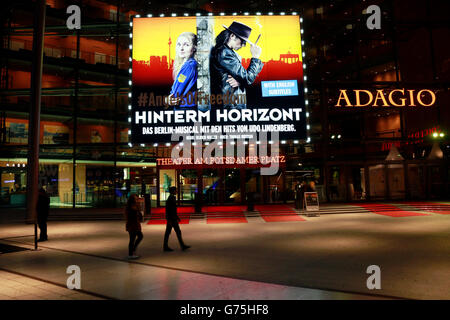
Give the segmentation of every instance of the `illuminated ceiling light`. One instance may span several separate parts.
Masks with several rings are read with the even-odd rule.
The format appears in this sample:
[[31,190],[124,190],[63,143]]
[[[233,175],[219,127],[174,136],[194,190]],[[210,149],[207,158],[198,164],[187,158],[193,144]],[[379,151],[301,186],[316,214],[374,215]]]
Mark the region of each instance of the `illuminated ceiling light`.
[[303,40],[302,39],[301,43],[303,46],[305,44]]
[[128,117],[128,122],[131,123],[131,117]]
[[188,16],[188,13],[184,13],[184,16]]
[[305,52],[304,53],[303,51],[302,56],[305,57]]
[[285,15],[285,12],[280,12],[280,15]]
[[132,45],[130,43],[129,48],[131,51],[132,49]]
[[302,30],[301,28],[301,34],[305,33],[304,32],[303,28]]
[[341,137],[341,135],[338,135],[337,138],[340,139]]
[[273,15],[273,12],[269,12],[268,15],[271,15],[269,16]]
[[248,141],[244,141],[243,144],[246,145],[248,144]]
[[140,144],[141,147],[145,147],[145,144]]
[[15,163],[13,163],[12,166],[15,167]]
[[196,13],[196,16],[200,16],[201,14],[200,13]]
[[292,15],[297,15],[297,12],[292,12]]
[[307,79],[307,76],[304,76],[304,81],[308,80]]
[[130,63],[132,60],[132,58],[130,56],[129,59]]
[[9,163],[7,163],[7,167],[9,167]]
[[132,34],[130,32],[129,37],[130,38],[132,38]]
[[335,139],[335,135],[333,135],[332,134],[331,139]]
[[195,146],[198,144],[195,142],[193,142],[192,145]]
[[442,131],[439,135],[440,137],[444,137],[445,135]]
[[298,166],[302,166],[302,163],[298,163]]
[[306,116],[308,119],[310,115],[309,112],[306,112]]
[[168,141],[165,145],[168,147],[171,145]]
[[182,142],[179,143],[180,146],[184,146],[184,143]]
[[208,16],[212,16],[214,14],[212,13],[208,13]]
[[260,16],[261,14],[261,12],[256,12],[256,15]]
[[132,97],[132,93],[130,92],[128,95],[129,99],[130,98]]
[[306,141],[307,143],[311,142],[311,138],[309,136]]
[[306,64],[303,64],[303,69],[306,69]]
[[258,141],[255,143],[259,145],[259,144],[262,142]]
[[132,106],[130,105],[128,105],[128,110],[132,110]]
[[147,17],[152,17],[152,14],[147,14]]
[[132,69],[130,67],[129,69],[129,73],[131,74],[132,73]]
[[154,143],[153,146],[153,147],[157,147],[158,145],[158,143]]
[[294,140],[294,144],[299,144],[299,140]]
[[172,17],[176,17],[178,15],[176,13],[172,13],[171,15]]
[[310,125],[309,124],[306,126],[307,130],[310,130]]
[[132,85],[132,81],[130,79],[129,81],[129,85],[131,86]]
[[223,12],[221,12],[220,15],[223,16],[226,14]]
[[205,145],[209,145],[209,142],[207,141],[206,140]]
[[128,143],[128,146],[131,147],[132,147],[132,143]]
[[308,91],[308,89],[306,88],[304,88],[304,92],[307,93]]
[[434,131],[433,136],[435,139],[438,135],[438,133],[436,132],[435,133]]
[[141,16],[139,14],[134,17],[139,18],[141,17]]
[[286,140],[282,140],[281,143],[282,144],[286,144]]
[[131,135],[131,130],[128,130],[128,134]]
[[305,105],[309,105],[309,100],[305,100]]
[[250,14],[247,12],[245,12],[244,15],[246,15],[246,16]]
[[160,14],[160,17],[164,17],[164,14]]
[[223,144],[222,142],[218,142],[219,147],[220,145],[224,145]]
[[130,23],[130,27],[132,27],[133,23],[131,21]]
[[235,12],[231,15],[236,16],[238,14]]

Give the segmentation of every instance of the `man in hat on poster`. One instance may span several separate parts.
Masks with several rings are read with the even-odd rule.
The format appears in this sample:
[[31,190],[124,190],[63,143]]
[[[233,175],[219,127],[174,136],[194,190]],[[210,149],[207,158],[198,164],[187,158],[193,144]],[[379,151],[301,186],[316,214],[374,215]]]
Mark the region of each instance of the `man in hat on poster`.
[[[222,95],[223,108],[234,108],[241,109],[246,108],[246,87],[253,83],[263,67],[263,63],[259,58],[261,54],[261,48],[249,40],[252,29],[246,25],[235,20],[229,27],[224,26],[225,30],[220,33],[216,39],[216,43],[211,52],[210,71],[211,69],[211,92],[216,95]],[[250,49],[252,57],[249,67],[246,70],[241,63],[241,57],[235,52],[245,46],[247,42],[250,44]]]

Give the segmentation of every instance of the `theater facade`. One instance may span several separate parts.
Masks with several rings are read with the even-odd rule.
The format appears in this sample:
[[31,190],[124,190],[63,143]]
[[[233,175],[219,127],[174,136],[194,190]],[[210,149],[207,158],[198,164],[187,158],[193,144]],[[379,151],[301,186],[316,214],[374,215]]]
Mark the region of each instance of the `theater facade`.
[[[448,200],[450,196],[449,176],[450,134],[450,53],[446,43],[450,36],[450,31],[446,23],[449,3],[441,1],[374,1],[381,9],[381,29],[367,28],[367,4],[342,1],[333,5],[303,1],[293,4],[274,3],[268,12],[238,11],[226,2],[203,3],[199,7],[193,2],[182,7],[176,4],[152,4],[151,8],[139,1],[109,1],[83,0],[81,6],[81,29],[68,29],[67,1],[47,0],[44,45],[40,131],[39,180],[51,197],[51,206],[61,208],[99,208],[122,207],[131,193],[149,196],[153,207],[164,205],[169,186],[177,186],[180,205],[192,205],[197,201],[205,205],[247,204],[249,193],[257,203],[287,203],[295,201],[295,187],[301,182],[313,181],[321,202],[348,202],[410,200]],[[204,95],[197,98],[198,113],[180,112],[164,103],[172,85],[178,32],[162,33],[155,47],[145,47],[134,27],[140,23],[154,23],[168,17],[183,22],[183,28],[199,35],[198,49],[206,57],[214,42],[216,33],[240,19],[253,27],[249,38],[262,47],[261,59],[264,65],[253,83],[246,88],[245,111],[224,113],[217,105],[217,97],[207,83],[213,83],[207,70],[209,63],[199,54],[198,91]],[[29,133],[33,47],[34,0],[6,3],[1,19],[0,148],[1,208],[24,207],[26,203]],[[171,134],[182,134],[181,129],[203,138],[188,140],[193,154],[186,154],[179,140],[172,141]],[[278,46],[271,43],[287,31],[299,46]],[[252,59],[248,45],[237,51],[242,57],[242,66],[249,67]],[[155,115],[144,114],[149,107],[165,112],[163,120],[153,124]],[[209,126],[195,129],[194,120],[207,114]],[[161,97],[161,105],[150,105],[150,94]],[[260,169],[276,166],[277,171],[264,175]],[[171,123],[177,113],[182,120],[179,128]],[[289,29],[275,26],[289,20]],[[212,145],[223,135],[222,144]],[[142,37],[152,38],[147,30]],[[298,30],[290,26],[291,19]]]

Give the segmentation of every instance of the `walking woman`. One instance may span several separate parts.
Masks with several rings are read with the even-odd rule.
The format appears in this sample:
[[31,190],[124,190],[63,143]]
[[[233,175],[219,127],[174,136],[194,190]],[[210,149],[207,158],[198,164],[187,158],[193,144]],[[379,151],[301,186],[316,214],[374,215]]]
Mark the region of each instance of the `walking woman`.
[[127,203],[125,212],[126,222],[126,230],[129,234],[128,259],[136,259],[140,257],[136,255],[136,250],[143,237],[141,226],[141,223],[143,219],[142,213],[140,211],[137,202],[137,194],[132,194],[129,198]]

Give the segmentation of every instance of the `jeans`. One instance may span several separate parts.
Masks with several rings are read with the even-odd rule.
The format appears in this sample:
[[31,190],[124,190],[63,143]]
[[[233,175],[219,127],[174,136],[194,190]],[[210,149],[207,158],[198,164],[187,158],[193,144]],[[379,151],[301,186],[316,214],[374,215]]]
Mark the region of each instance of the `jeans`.
[[184,243],[182,239],[181,231],[179,226],[178,221],[174,220],[167,220],[166,231],[165,230],[164,241],[164,248],[167,248],[168,246],[168,241],[172,228],[174,229],[181,247],[184,247]]
[[143,235],[141,231],[136,231],[134,232],[129,232],[129,237],[130,239],[128,249],[129,247],[129,256],[132,256],[136,250],[139,244],[143,238]]

